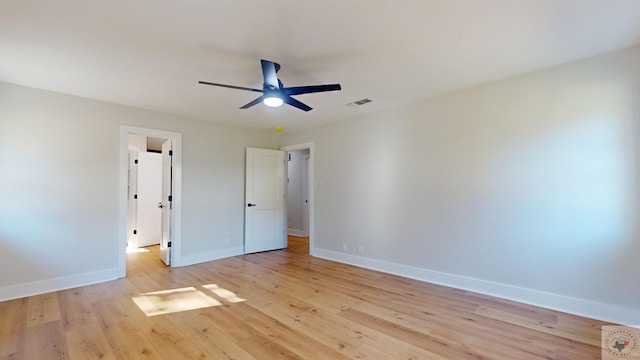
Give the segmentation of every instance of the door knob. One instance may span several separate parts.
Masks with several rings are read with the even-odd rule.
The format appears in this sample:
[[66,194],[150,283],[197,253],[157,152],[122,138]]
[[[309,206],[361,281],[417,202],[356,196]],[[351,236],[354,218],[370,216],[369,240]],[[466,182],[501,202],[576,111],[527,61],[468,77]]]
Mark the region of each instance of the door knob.
[[161,202],[159,204],[158,202],[158,207],[161,208],[163,208],[163,206]]
[[249,207],[258,206],[256,204],[248,203],[247,206]]

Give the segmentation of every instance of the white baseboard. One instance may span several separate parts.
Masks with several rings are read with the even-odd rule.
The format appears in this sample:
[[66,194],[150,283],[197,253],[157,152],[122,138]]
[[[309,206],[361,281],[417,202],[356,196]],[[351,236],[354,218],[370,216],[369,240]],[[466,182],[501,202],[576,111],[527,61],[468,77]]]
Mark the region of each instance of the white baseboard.
[[118,278],[119,272],[117,268],[69,276],[37,281],[14,285],[0,287],[0,301],[4,301],[14,299],[41,294],[73,288],[94,284],[107,281],[113,280]]
[[244,247],[234,247],[230,248],[191,255],[185,256],[182,257],[179,262],[172,264],[177,267],[186,266],[219,259],[240,255],[244,254]]
[[[109,281],[122,277],[118,268],[114,268],[106,270],[69,276],[56,278],[0,287],[0,302],[24,297],[36,295],[78,287]],[[180,262],[174,262],[174,266],[185,266],[218,259],[240,255],[244,254],[244,247],[235,247],[227,249],[182,257]]]
[[314,248],[310,252],[313,256],[378,271],[435,284],[461,289],[506,299],[590,318],[628,326],[638,326],[640,322],[640,310],[604,303],[534,290],[463,276],[435,271],[422,268],[394,263],[322,249]]
[[304,230],[296,229],[289,228],[288,231],[288,235],[293,236],[300,237],[304,237],[306,236]]

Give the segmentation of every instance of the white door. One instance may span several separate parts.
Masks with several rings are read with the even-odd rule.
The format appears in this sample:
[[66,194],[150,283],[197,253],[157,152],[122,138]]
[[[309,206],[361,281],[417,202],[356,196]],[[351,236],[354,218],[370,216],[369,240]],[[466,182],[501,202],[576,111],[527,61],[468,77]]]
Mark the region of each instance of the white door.
[[245,253],[251,253],[285,248],[287,244],[285,228],[286,219],[285,212],[285,151],[250,148],[247,148],[246,157],[246,179],[245,184],[246,188],[245,203]]
[[160,245],[160,252],[162,260],[166,265],[170,265],[171,261],[172,217],[172,165],[173,147],[172,140],[170,139],[162,143],[162,195],[160,205],[161,205],[162,233]]
[[137,239],[136,247],[143,247],[160,243],[162,235],[161,210],[159,206],[162,196],[162,158],[161,154],[145,152],[138,152],[137,182],[137,215],[136,219],[137,223]]

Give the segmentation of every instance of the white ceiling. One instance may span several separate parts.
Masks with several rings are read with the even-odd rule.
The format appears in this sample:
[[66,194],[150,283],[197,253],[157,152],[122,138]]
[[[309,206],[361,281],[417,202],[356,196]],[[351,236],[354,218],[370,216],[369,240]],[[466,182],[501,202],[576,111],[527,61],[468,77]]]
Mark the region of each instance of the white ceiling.
[[[639,44],[640,40],[640,0],[564,1],[557,0],[365,1],[285,1],[267,0],[168,1],[114,0],[110,1],[0,0],[0,81],[212,121],[265,129],[281,125],[290,131],[366,114],[438,94]],[[342,83],[343,91],[302,95],[295,97],[315,108],[307,113],[288,106],[272,109],[260,104],[247,110],[237,109],[257,97],[258,93],[199,85],[199,80],[258,88],[262,86],[260,58],[276,61],[283,66],[278,74],[285,86]],[[361,107],[349,107],[344,104],[369,97],[373,102]]]

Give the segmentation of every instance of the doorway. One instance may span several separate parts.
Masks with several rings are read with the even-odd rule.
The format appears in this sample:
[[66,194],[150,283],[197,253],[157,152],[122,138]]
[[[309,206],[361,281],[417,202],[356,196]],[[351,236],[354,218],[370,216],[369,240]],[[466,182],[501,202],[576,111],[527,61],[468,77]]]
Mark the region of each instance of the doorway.
[[287,232],[289,236],[304,237],[309,237],[308,220],[309,213],[308,209],[309,205],[308,186],[308,172],[309,152],[308,148],[303,150],[293,150],[288,152],[287,157],[287,175],[288,179],[287,190]]
[[[159,152],[162,157],[162,176],[163,182],[161,200],[157,205],[161,210],[162,235],[160,239],[161,257],[165,263],[169,263],[169,258],[171,266],[180,266],[181,193],[181,133],[127,126],[121,126],[120,133],[120,179],[119,234],[117,243],[118,265],[118,271],[119,277],[125,277],[127,269],[126,263],[127,257],[126,250],[136,230],[130,227],[131,219],[136,217],[138,213],[136,207],[128,200],[135,193],[131,191],[130,186],[135,186],[131,180],[131,169],[139,170],[131,167],[132,159],[129,145],[133,142],[135,147],[147,150],[146,139],[153,139],[161,144],[160,148],[156,149],[151,146],[152,152]],[[139,140],[145,138],[145,145],[135,144],[135,139]],[[136,193],[141,189],[134,189]]]
[[[292,230],[291,234],[295,236],[308,236],[309,240],[309,254],[313,256],[315,247],[314,248],[315,238],[314,231],[315,227],[314,222],[314,192],[315,188],[314,161],[314,143],[303,143],[294,145],[284,146],[280,149],[286,151],[288,160],[288,154],[292,154],[292,161],[300,160],[300,164],[301,168],[299,174],[301,176],[300,183],[301,188],[300,191],[300,205],[296,211],[302,212],[298,218],[292,221]],[[287,204],[287,212],[289,212],[289,204]],[[300,229],[295,229],[295,227],[300,227]],[[297,155],[298,159],[293,158]],[[289,218],[286,223],[289,224]],[[306,192],[306,196],[302,195]]]

